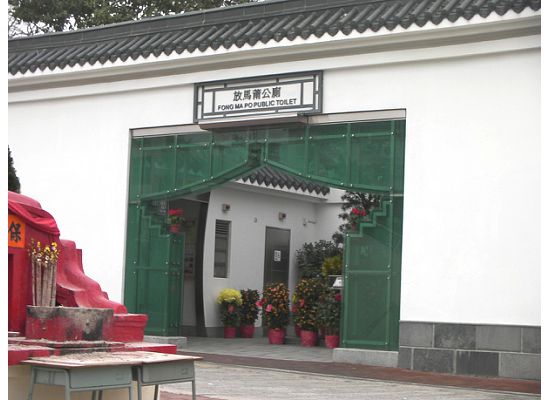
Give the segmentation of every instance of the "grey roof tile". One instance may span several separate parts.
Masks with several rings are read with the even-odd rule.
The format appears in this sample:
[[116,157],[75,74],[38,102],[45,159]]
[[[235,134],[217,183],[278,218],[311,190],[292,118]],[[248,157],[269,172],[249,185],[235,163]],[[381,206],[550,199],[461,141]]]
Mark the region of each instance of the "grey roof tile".
[[540,10],[541,0],[272,0],[231,7],[152,18],[75,31],[41,35],[29,38],[9,39],[8,71],[12,74],[40,69],[99,63],[154,55],[201,51],[223,47],[227,49],[234,45],[240,48],[247,43],[252,46],[259,42],[280,41],[285,38],[292,41],[298,37],[306,39],[312,36],[320,37],[327,33],[333,36],[340,32],[347,35],[355,30],[361,33],[370,30],[375,32],[384,27],[390,31],[399,26],[406,29],[415,24],[421,27],[429,22],[438,24],[445,20],[455,22],[461,18],[468,20],[477,15],[485,18],[494,13],[502,15],[511,10],[518,13],[526,9]]
[[305,180],[269,166],[265,166],[260,168],[252,173],[241,178],[245,182],[256,183],[261,185],[270,186],[276,188],[283,188],[299,190],[306,192],[326,195],[330,192],[330,188],[327,186],[314,183]]

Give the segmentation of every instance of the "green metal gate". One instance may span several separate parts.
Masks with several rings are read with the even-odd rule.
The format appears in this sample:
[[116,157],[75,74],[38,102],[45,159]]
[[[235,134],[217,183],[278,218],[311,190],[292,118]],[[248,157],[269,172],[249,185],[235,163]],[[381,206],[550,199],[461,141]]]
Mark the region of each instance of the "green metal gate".
[[[389,229],[391,240],[385,249],[393,255],[386,257],[390,267],[388,291],[372,291],[373,298],[368,299],[373,307],[385,307],[383,313],[388,315],[389,328],[385,330],[384,347],[379,344],[379,328],[372,330],[374,318],[370,316],[358,326],[357,321],[365,320],[364,309],[359,302],[366,300],[357,295],[376,280],[375,274],[357,274],[363,270],[370,270],[378,261],[379,255],[353,237],[347,238],[346,263],[352,261],[345,270],[345,282],[343,340],[344,346],[357,347],[394,348],[398,334],[400,275],[400,244],[403,185],[403,171],[405,122],[401,120],[391,120],[323,125],[257,127],[232,131],[174,135],[133,139],[131,151],[125,301],[131,312],[156,313],[158,322],[175,320],[168,305],[163,311],[160,306],[138,302],[149,291],[168,293],[175,280],[161,280],[146,287],[133,277],[146,273],[154,275],[163,262],[173,263],[179,244],[174,243],[169,235],[164,237],[161,229],[153,228],[147,210],[153,201],[177,198],[193,192],[203,192],[267,164],[309,180],[352,191],[364,191],[383,195],[382,209],[376,211],[377,218],[372,227],[363,226],[359,235],[366,237],[377,236],[385,229]],[[166,248],[150,247],[146,262],[139,261],[147,251],[146,241],[165,243]],[[366,258],[359,263],[354,257],[357,247],[363,247]],[[172,327],[166,322],[159,331],[171,332]],[[179,290],[173,287],[173,293],[181,291],[182,279],[178,279]],[[181,262],[171,270],[181,273]]]

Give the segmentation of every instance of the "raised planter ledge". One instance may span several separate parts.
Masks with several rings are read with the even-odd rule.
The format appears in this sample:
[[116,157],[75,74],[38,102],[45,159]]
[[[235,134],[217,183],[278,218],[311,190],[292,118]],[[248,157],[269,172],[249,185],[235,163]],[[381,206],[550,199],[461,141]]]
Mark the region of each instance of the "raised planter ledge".
[[389,351],[373,350],[349,348],[335,348],[333,351],[333,361],[343,363],[357,364],[386,367],[397,367],[398,363],[398,351]]

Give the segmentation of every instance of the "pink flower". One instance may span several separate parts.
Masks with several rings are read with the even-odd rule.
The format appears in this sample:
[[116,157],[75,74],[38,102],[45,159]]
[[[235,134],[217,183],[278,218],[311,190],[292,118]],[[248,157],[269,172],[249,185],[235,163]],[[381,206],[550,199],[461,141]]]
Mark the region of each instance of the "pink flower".
[[338,302],[340,302],[342,298],[340,293],[337,293],[335,296],[335,300]]
[[299,301],[300,307],[304,307],[305,301],[304,299],[300,299]]
[[235,309],[233,305],[230,305],[228,308],[228,312],[230,313],[234,312],[234,308]]
[[292,313],[296,313],[297,309],[296,305],[294,303],[291,308],[291,311]]
[[271,312],[272,308],[273,308],[271,304],[269,304],[268,306],[267,304],[266,311],[267,312]]
[[256,302],[256,306],[260,308],[261,308],[263,304],[262,300],[260,300]]

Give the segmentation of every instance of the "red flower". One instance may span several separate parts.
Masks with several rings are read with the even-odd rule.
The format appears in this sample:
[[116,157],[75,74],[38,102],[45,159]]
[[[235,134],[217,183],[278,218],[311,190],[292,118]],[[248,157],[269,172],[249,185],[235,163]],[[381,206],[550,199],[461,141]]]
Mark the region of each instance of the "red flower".
[[340,302],[342,299],[342,297],[340,293],[337,293],[335,296],[335,300],[338,302]]
[[260,308],[262,307],[263,303],[263,298],[262,300],[258,300],[256,303],[256,306]]
[[299,301],[300,307],[304,307],[305,301],[304,299],[300,299]]
[[358,215],[359,215],[359,210],[355,207],[353,207],[351,211],[353,214]]
[[168,211],[168,215],[171,216],[182,216],[183,214],[183,210],[181,209],[169,209]]
[[228,312],[230,313],[234,312],[235,309],[233,305],[230,305],[228,308]]
[[269,304],[268,306],[267,304],[266,311],[267,312],[271,312],[272,308],[273,308],[271,304]]
[[292,313],[296,313],[297,309],[296,305],[294,303],[291,308],[291,311]]

